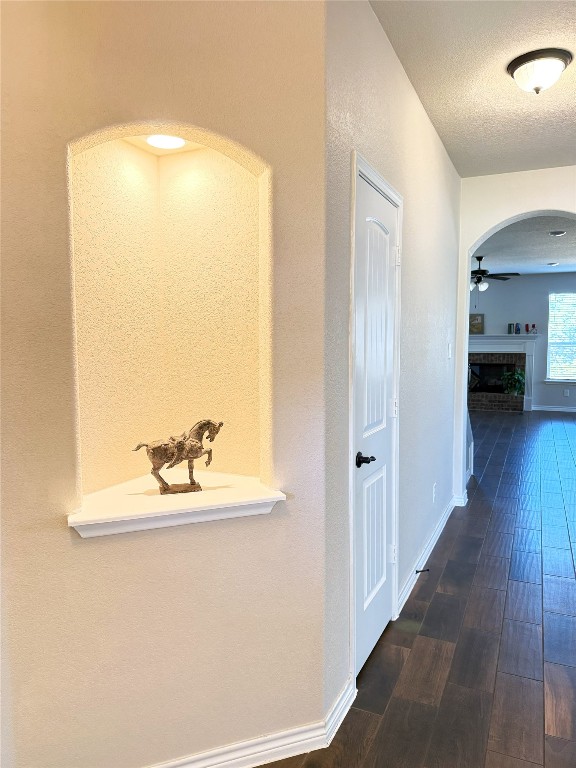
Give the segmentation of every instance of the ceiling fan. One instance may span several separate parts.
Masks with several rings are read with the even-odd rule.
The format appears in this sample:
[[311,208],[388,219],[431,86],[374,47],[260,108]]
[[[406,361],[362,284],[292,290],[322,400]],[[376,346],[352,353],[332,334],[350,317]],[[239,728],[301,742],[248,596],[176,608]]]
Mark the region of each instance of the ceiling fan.
[[477,256],[475,257],[478,262],[478,268],[471,270],[470,292],[477,286],[479,291],[484,291],[489,287],[489,283],[485,281],[491,279],[504,281],[511,278],[509,277],[520,276],[520,273],[500,273],[490,274],[488,270],[482,268],[482,264],[483,256]]

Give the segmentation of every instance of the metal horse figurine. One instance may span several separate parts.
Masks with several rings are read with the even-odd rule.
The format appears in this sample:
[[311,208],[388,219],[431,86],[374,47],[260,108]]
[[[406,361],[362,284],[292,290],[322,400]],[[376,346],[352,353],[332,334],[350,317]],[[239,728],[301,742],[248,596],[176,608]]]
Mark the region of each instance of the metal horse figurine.
[[[210,420],[202,420],[196,424],[188,431],[177,437],[171,437],[163,441],[159,440],[149,443],[140,443],[132,450],[136,451],[145,446],[147,455],[152,465],[151,473],[159,484],[161,494],[200,491],[202,490],[200,484],[195,481],[193,473],[194,460],[207,454],[206,466],[209,466],[212,460],[212,449],[204,449],[202,442],[204,435],[208,432],[208,440],[212,442],[223,426],[223,422],[216,423]],[[162,477],[158,471],[163,467],[172,468],[184,460],[188,461],[189,476],[190,484],[170,486]]]

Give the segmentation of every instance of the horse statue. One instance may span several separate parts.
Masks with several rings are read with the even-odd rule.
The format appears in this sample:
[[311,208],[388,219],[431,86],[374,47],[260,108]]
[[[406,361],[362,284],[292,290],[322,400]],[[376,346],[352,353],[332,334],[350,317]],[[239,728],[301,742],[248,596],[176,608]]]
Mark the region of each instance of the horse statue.
[[[142,447],[146,448],[147,455],[152,465],[151,473],[159,484],[161,494],[180,492],[201,491],[201,486],[193,477],[194,460],[202,456],[207,455],[206,466],[209,466],[212,460],[212,449],[204,449],[202,442],[204,436],[207,431],[209,441],[213,442],[224,422],[216,423],[210,420],[202,420],[194,425],[190,430],[177,437],[171,437],[163,441],[159,440],[149,443],[140,443],[132,450],[137,451]],[[168,470],[185,460],[188,461],[189,478],[190,484],[183,486],[170,486],[160,475],[159,470],[166,465]]]

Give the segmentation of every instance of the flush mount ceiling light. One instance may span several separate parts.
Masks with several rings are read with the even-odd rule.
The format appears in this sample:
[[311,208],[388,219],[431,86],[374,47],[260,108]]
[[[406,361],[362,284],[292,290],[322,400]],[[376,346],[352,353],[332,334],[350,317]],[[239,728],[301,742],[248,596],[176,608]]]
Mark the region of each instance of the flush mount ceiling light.
[[565,235],[567,231],[563,230],[553,230],[548,232],[548,234],[553,237],[561,237]]
[[152,146],[161,149],[177,149],[182,147],[186,144],[185,140],[179,137],[164,135],[152,135],[147,137],[146,142]]
[[553,267],[559,266],[559,262],[551,262],[546,265]]
[[549,88],[555,84],[572,60],[572,54],[568,51],[563,49],[549,48],[538,50],[523,54],[510,62],[507,68],[508,72],[522,90],[538,93]]

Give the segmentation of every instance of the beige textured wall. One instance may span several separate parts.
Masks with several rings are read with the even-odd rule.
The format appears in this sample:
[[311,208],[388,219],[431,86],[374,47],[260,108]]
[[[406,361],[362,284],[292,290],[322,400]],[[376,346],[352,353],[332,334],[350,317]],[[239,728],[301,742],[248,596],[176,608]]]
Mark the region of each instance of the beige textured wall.
[[75,292],[78,356],[79,411],[83,492],[87,493],[149,472],[146,454],[131,452],[136,444],[180,433],[204,417],[226,423],[215,445],[213,470],[259,475],[259,425],[258,294],[259,290],[258,181],[255,176],[221,153],[206,149],[158,157],[121,140],[106,142],[71,159]]
[[[348,591],[346,564],[349,555],[347,502],[348,496],[348,311],[350,271],[350,164],[352,150],[357,149],[404,198],[401,310],[399,561],[399,585],[402,589],[452,495],[454,360],[448,360],[448,343],[455,341],[460,179],[368,2],[334,2],[327,5],[327,288],[326,292],[327,492],[326,701],[330,702],[344,681],[348,661],[347,627]],[[432,504],[432,483],[437,482],[436,505]]]
[[[321,3],[161,2],[29,2],[4,4],[2,31],[3,73],[3,364],[4,453],[3,460],[3,563],[16,768],[140,768],[323,718],[324,479],[323,300],[324,258],[324,9]],[[275,483],[290,495],[267,516],[84,540],[66,527],[66,516],[79,501],[66,162],[68,144],[103,127],[148,120],[201,126],[247,147],[269,164],[274,177],[272,313],[267,319],[272,331],[273,397],[269,410],[274,432],[269,453]]]
[[164,266],[164,285],[167,317],[176,306],[176,332],[166,351],[166,359],[176,361],[175,377],[183,360],[181,388],[168,399],[169,417],[174,423],[185,408],[193,422],[207,417],[225,424],[214,444],[213,470],[259,476],[259,398],[259,189],[257,177],[219,152],[200,150],[196,152],[161,157],[159,161],[160,179],[159,198],[160,260]]

